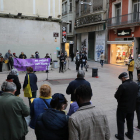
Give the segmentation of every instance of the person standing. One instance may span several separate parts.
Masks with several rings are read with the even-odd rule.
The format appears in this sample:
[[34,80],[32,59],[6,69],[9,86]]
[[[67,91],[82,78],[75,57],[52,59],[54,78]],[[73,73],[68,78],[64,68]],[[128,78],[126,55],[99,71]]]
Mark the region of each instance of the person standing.
[[137,76],[140,72],[140,55],[139,53],[137,60],[136,60],[135,65],[137,72]]
[[76,100],[79,107],[79,108],[75,113],[70,116],[68,124],[69,130],[69,140],[109,140],[110,138],[110,133],[108,121],[106,116],[102,110],[97,107],[93,106],[90,101],[92,96],[92,88],[86,85],[81,85],[76,89],[75,94]]
[[37,76],[34,74],[33,69],[32,67],[27,67],[27,73],[24,80],[23,89],[23,91],[26,86],[27,86],[28,82],[28,76],[29,74],[30,85],[32,93],[32,97],[27,99],[29,99],[29,104],[31,107],[31,98],[36,98],[36,94],[38,89],[37,84]]
[[11,80],[12,78],[13,82],[14,83],[16,84],[16,89],[15,96],[19,96],[21,87],[21,84],[18,77],[18,73],[17,69],[12,69],[8,76],[7,75],[7,80]]
[[75,97],[75,93],[74,95],[76,89],[81,85],[86,85],[90,87],[91,87],[90,83],[84,79],[85,75],[85,72],[83,70],[79,70],[77,74],[77,77],[74,81],[70,82],[66,90],[66,92],[69,96],[71,93],[71,101],[74,101],[72,102],[76,101]]
[[21,54],[19,56],[20,59],[27,59],[27,56],[23,53],[25,52],[21,52]]
[[[81,70],[83,70],[83,66],[84,68],[87,62],[87,57],[85,53],[83,52],[82,51],[81,58]],[[86,70],[87,72],[87,69]]]
[[116,134],[115,135],[116,138],[120,140],[124,140],[124,128],[125,118],[127,122],[127,126],[128,132],[125,133],[126,137],[130,138],[128,139],[133,139],[133,127],[134,113],[136,105],[136,101],[139,88],[137,84],[128,78],[128,74],[125,72],[124,72],[120,74],[118,78],[122,81],[122,83],[117,90],[115,94],[115,97],[118,103],[117,112],[117,123],[118,133]]
[[[67,105],[67,101],[64,95],[60,93],[55,93],[52,97],[52,99],[50,103],[51,107],[52,108],[46,109],[46,110],[42,115],[41,113],[37,120],[35,129],[35,133],[37,138],[37,140],[68,140],[68,121],[69,117],[66,115],[65,114],[64,110],[66,109]],[[74,138],[73,140],[75,140]]]
[[134,65],[135,64],[134,59],[130,59],[130,61],[128,65],[129,78],[129,79],[133,80],[133,77]]
[[137,116],[138,124],[135,128],[134,126],[134,130],[140,131],[140,72],[138,75],[138,82],[137,83],[139,87],[139,90],[136,103],[136,112]]
[[16,53],[13,53],[13,58],[18,58],[16,55]]
[[[45,57],[46,59],[51,57],[49,55],[48,53],[47,53]],[[49,71],[50,70],[46,70],[46,73],[49,73]],[[49,69],[49,65],[48,68]],[[51,61],[52,61],[52,60],[51,59]]]
[[104,55],[102,51],[101,53],[100,57],[100,61],[101,67],[103,67],[104,61]]
[[32,56],[29,58],[34,59],[35,58],[34,55],[30,55]]
[[77,52],[76,57],[76,63],[75,61],[76,67],[76,71],[78,72],[79,71],[80,63],[80,59],[79,52]]
[[65,57],[62,52],[61,55],[59,59],[60,60],[60,64],[59,73],[62,72],[63,72],[63,66],[65,61]]
[[39,53],[37,50],[35,53],[35,58],[38,59],[40,58]]
[[3,140],[25,140],[25,137],[28,132],[28,127],[24,117],[27,117],[30,113],[30,111],[28,107],[24,104],[23,99],[22,99],[19,97],[17,97],[14,95],[16,91],[16,86],[13,82],[9,82],[6,81],[2,84],[1,88],[3,92],[0,97],[0,114],[2,114],[0,117],[0,139]]
[[0,72],[2,72],[3,63],[4,59],[3,58],[2,53],[0,53]]
[[5,55],[5,60],[8,60],[8,64],[7,62],[9,70],[11,70],[13,67],[13,60],[12,55],[10,50],[8,50],[8,51]]

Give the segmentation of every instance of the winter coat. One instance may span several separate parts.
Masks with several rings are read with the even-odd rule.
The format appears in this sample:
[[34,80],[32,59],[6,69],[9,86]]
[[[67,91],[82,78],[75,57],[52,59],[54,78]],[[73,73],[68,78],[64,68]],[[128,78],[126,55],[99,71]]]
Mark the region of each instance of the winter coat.
[[138,85],[134,82],[129,79],[130,80],[127,80],[121,84],[115,94],[115,98],[117,99],[118,105],[118,109],[126,113],[133,113],[135,111],[136,103],[137,96],[139,89]]
[[65,115],[65,112],[61,111],[60,111],[53,109],[50,108],[45,111],[45,113],[41,114],[38,118],[36,124],[35,131],[36,137],[37,135],[37,140],[68,140],[68,116]]
[[7,80],[13,79],[13,82],[16,84],[17,90],[15,93],[16,96],[20,94],[21,84],[17,75],[8,75],[7,78]]
[[[33,91],[37,91],[38,90],[37,83],[37,76],[33,73],[29,73],[30,82],[31,90]],[[23,86],[23,90],[27,85],[28,83],[28,74],[26,74]]]
[[19,97],[15,96],[11,93],[4,92],[0,97],[0,130],[0,140],[18,140],[20,139],[28,133],[28,129],[27,124],[24,117],[27,117],[30,113],[30,111],[28,107],[24,104],[23,99],[22,99]]
[[129,71],[133,72],[134,70],[134,65],[135,63],[133,58],[130,62],[130,64],[128,66],[128,71]]
[[81,63],[86,63],[87,60],[87,56],[84,54],[82,54],[81,57]]
[[12,59],[12,54],[11,54],[7,52],[5,55],[5,59],[7,60],[8,59]]
[[71,93],[71,101],[75,101],[75,95],[74,97],[75,88],[76,90],[79,86],[83,85],[86,85],[91,87],[89,82],[87,81],[83,78],[76,78],[74,81],[70,82],[66,90],[66,92],[69,96]]
[[140,103],[140,81],[138,81],[137,84],[139,87],[139,91],[137,97],[137,102]]
[[100,60],[104,60],[104,54],[101,54],[100,56]]
[[[40,114],[45,112],[46,111],[44,110],[49,108],[45,103],[43,100],[43,97],[39,97],[41,98],[35,98],[32,104],[31,105],[30,111],[31,121],[29,126],[33,129],[35,129],[36,122],[38,117]],[[52,98],[51,97],[47,97],[45,98],[44,96],[44,100],[50,105],[51,100]]]
[[35,54],[35,58],[37,59],[40,58],[39,54]]
[[65,56],[60,56],[59,60],[60,58],[60,62],[66,61],[65,60]]
[[138,69],[136,70],[140,70],[140,59],[137,59],[135,62],[135,67]]
[[28,57],[24,54],[20,54],[19,58],[22,59],[26,59]]

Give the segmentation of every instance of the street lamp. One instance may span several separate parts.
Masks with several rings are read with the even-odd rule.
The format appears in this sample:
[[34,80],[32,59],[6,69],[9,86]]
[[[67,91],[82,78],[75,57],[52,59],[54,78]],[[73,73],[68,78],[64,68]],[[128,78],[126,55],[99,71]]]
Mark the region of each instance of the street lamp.
[[92,2],[87,2],[81,1],[81,5],[85,4],[89,4],[87,5],[92,6]]

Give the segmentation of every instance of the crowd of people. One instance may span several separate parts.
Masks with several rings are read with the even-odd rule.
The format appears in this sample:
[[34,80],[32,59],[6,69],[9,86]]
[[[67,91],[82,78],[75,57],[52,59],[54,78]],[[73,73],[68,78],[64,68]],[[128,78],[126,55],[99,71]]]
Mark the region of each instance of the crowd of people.
[[[16,69],[12,69],[7,77],[7,80],[3,82],[1,87],[0,98],[0,112],[1,116],[0,123],[0,138],[7,140],[24,140],[28,132],[28,124],[25,120],[25,117],[29,116],[30,120],[29,123],[29,127],[35,130],[35,133],[37,140],[96,140],[110,140],[110,131],[108,122],[107,117],[102,110],[97,107],[95,107],[91,101],[93,97],[93,93],[92,88],[89,82],[84,79],[86,73],[82,70],[78,70],[77,77],[74,81],[71,81],[66,89],[66,94],[71,95],[71,100],[70,107],[67,114],[66,110],[68,103],[66,96],[58,92],[59,93],[53,93],[51,88],[48,84],[41,85],[39,92],[39,98],[37,98],[37,93],[38,89],[37,82],[37,77],[32,68],[28,66],[23,85],[23,91],[28,88],[31,92],[31,96],[24,96],[29,98],[29,107],[26,106],[23,101],[19,96],[21,88],[21,84],[18,77],[18,72]],[[120,140],[124,140],[124,128],[125,118],[127,121],[127,125],[128,131],[125,133],[126,137],[132,140],[134,134],[133,129],[140,131],[140,73],[138,73],[138,83],[133,82],[132,80],[128,78],[128,74],[126,72],[122,72],[118,77],[122,82],[114,95],[117,100],[118,104],[117,111],[117,123],[118,133],[114,136]],[[138,126],[133,128],[134,112],[136,110],[138,122]]]

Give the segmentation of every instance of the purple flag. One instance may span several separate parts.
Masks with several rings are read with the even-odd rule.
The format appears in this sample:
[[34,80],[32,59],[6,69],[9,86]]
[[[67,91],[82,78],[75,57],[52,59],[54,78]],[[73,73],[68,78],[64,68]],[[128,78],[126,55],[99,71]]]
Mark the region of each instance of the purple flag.
[[32,67],[34,71],[39,71],[48,70],[50,63],[51,59],[49,58],[45,59],[47,58],[33,59],[23,59],[15,58],[14,61],[14,68],[15,68],[19,71],[26,71],[27,66],[28,67]]

